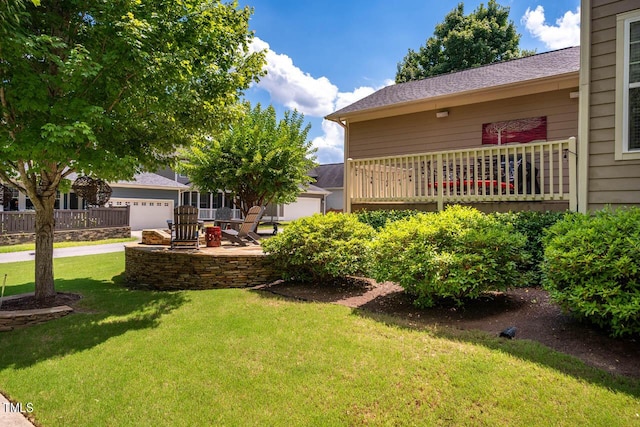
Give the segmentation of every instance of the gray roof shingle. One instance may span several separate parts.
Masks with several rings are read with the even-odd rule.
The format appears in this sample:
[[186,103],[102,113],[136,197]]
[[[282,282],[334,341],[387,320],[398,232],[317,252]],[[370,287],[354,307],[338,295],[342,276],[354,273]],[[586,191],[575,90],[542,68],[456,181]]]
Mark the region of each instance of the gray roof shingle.
[[[136,173],[132,180],[120,180],[116,182],[109,182],[109,185],[113,187],[126,186],[141,186],[153,188],[162,188],[176,190],[185,190],[189,188],[188,186],[156,174],[148,172]],[[70,181],[74,181],[78,176],[75,172],[67,176]]]
[[328,188],[342,188],[344,179],[344,163],[334,163],[332,164],[326,164],[320,165],[310,171],[308,175],[316,179],[315,185],[321,188],[327,189]]
[[530,81],[578,72],[580,63],[580,47],[571,47],[516,59],[487,65],[462,71],[441,75],[415,81],[387,86],[364,98],[325,117],[330,120],[341,118],[353,113],[361,112],[433,98],[446,96],[517,83]]

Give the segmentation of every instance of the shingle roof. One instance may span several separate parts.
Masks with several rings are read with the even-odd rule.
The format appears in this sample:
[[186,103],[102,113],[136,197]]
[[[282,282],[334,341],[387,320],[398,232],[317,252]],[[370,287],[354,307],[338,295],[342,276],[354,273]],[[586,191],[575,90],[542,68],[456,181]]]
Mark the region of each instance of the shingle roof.
[[[188,189],[189,187],[185,185],[159,175],[154,173],[145,172],[141,173],[135,174],[133,180],[122,180],[115,182],[109,182],[109,185],[113,187],[126,186],[136,186],[154,188],[160,188],[176,190],[181,189]],[[73,182],[78,176],[75,172],[66,177]]]
[[188,189],[189,187],[178,182],[154,173],[146,172],[134,174],[134,179],[130,181],[121,180],[111,184],[112,186],[125,185],[148,186],[158,188],[160,187],[170,189]]
[[302,187],[300,188],[302,193],[313,194],[331,194],[331,192],[327,191],[324,189],[312,184],[309,184],[306,188]]
[[310,171],[308,175],[316,179],[315,185],[321,188],[342,188],[344,179],[344,163],[335,163],[333,164],[328,164],[320,165]]
[[389,106],[394,106],[426,99],[459,94],[478,90],[547,78],[579,71],[580,59],[580,47],[571,47],[526,57],[487,65],[462,71],[441,75],[421,80],[387,86],[360,100],[325,117],[329,119],[338,119],[353,113],[378,109]]

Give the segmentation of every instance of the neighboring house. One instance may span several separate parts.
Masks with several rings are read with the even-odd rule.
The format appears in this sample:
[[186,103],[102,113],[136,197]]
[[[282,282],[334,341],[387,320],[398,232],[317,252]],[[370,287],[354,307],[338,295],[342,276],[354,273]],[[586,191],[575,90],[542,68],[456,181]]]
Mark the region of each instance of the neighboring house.
[[581,211],[600,209],[605,206],[640,205],[640,3],[636,0],[602,0],[595,2],[581,1],[581,53],[582,57],[580,79],[580,140],[587,143],[581,144],[579,171],[588,178],[579,181],[579,203]]
[[386,87],[326,117],[340,124],[345,129],[345,211],[382,208],[409,208],[436,210],[453,203],[465,203],[487,210],[562,210],[577,207],[576,138],[578,134],[578,104],[580,48],[574,47]]
[[[215,219],[217,209],[224,207],[233,207],[233,202],[227,193],[220,191],[212,193],[210,192],[201,192],[192,186],[187,176],[180,174],[169,168],[165,168],[156,172],[158,174],[166,178],[184,185],[184,189],[181,193],[178,204],[195,206],[199,208],[199,218],[203,220],[208,220]],[[241,218],[241,211],[238,209],[233,209],[233,218]]]
[[109,183],[113,191],[108,205],[117,206],[130,205],[130,225],[132,230],[139,230],[149,228],[166,228],[168,219],[172,219],[174,207],[179,204],[180,195],[183,191],[188,190],[188,186],[153,173],[140,173],[135,175],[132,181],[120,181],[113,183]]
[[343,211],[344,207],[344,192],[343,188],[344,184],[344,163],[333,163],[320,165],[309,172],[309,175],[317,181],[313,184],[331,193],[326,196],[326,211]]
[[[311,184],[307,189],[300,188],[300,194],[295,202],[283,205],[268,205],[263,217],[271,219],[275,221],[283,221],[293,220],[302,217],[325,212],[325,197],[331,193]],[[180,200],[181,204],[191,205],[199,208],[199,218],[203,220],[215,219],[217,209],[224,207],[233,207],[233,202],[227,193],[220,191],[216,193],[204,192],[200,192],[190,184],[188,177],[179,174],[169,168],[156,172],[167,178],[183,184],[187,187],[187,191],[182,192]],[[233,209],[233,215],[236,219],[241,217],[241,211],[238,209]]]
[[303,217],[310,216],[316,213],[326,213],[326,197],[331,193],[314,185],[310,185],[305,189],[301,188],[300,193],[296,201],[288,204],[268,205],[262,218],[273,220],[290,221]]
[[[173,217],[173,208],[178,203],[181,191],[188,190],[187,186],[152,173],[139,173],[131,180],[124,180],[108,184],[112,189],[112,194],[107,206],[130,206],[130,220],[129,224],[132,230],[138,230],[146,228],[159,228],[166,227],[166,220]],[[18,211],[33,210],[33,205],[27,196],[15,190],[11,190],[11,196],[4,200],[3,211]],[[69,210],[85,209],[87,204],[72,190],[67,193],[59,193],[56,203],[56,209]],[[77,174],[72,174],[67,177],[72,182],[77,178]]]

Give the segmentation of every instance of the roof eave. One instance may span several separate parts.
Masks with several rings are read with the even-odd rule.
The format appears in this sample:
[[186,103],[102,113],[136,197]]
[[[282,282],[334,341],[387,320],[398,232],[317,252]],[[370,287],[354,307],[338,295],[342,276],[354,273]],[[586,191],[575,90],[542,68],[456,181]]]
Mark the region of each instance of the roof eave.
[[188,186],[177,187],[179,186],[172,186],[150,185],[139,184],[125,183],[119,183],[109,183],[110,187],[125,188],[145,189],[154,190],[160,190],[179,191],[189,189]]
[[512,97],[572,88],[579,86],[579,70],[548,77],[517,82],[456,93],[404,102],[357,111],[340,114],[333,113],[324,118],[339,123],[350,122],[355,122],[407,114],[453,107],[503,99]]

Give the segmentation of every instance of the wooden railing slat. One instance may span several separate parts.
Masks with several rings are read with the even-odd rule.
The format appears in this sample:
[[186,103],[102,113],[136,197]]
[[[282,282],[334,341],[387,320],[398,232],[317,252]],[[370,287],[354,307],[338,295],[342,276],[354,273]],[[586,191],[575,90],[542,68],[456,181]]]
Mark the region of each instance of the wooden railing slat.
[[[565,200],[575,204],[576,180],[570,175],[575,172],[575,139],[566,140],[454,150],[362,159],[349,159],[347,166],[348,179],[346,191],[352,202],[362,203],[403,202],[434,202],[440,210],[446,202],[479,201],[486,202],[505,200],[514,201]],[[568,161],[566,152],[571,153]]]

